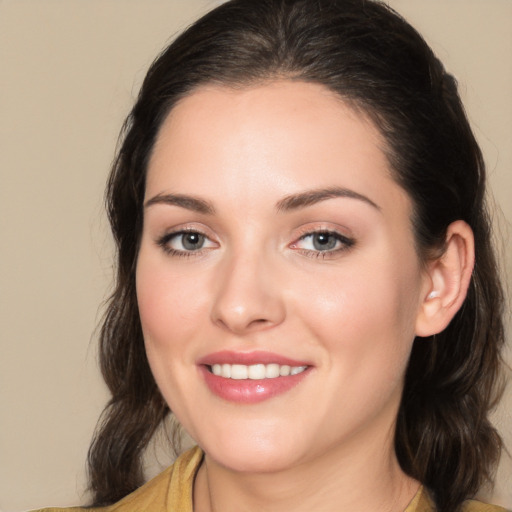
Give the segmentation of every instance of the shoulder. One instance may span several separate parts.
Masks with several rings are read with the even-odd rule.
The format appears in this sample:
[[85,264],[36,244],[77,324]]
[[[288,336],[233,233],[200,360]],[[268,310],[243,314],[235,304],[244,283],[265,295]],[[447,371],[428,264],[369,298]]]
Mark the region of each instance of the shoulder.
[[464,503],[463,512],[508,512],[505,508],[499,506],[488,504],[475,500],[469,500]]
[[118,502],[109,506],[92,508],[75,507],[69,508],[44,508],[34,512],[132,512],[136,510],[150,510],[154,512],[192,512],[192,498],[193,480],[203,458],[203,453],[199,448],[195,447],[181,455],[174,464],[141,487]]
[[[436,508],[429,492],[423,487],[420,488],[412,501],[404,512],[435,512]],[[487,504],[476,500],[467,500],[462,507],[462,512],[511,512],[499,506]]]

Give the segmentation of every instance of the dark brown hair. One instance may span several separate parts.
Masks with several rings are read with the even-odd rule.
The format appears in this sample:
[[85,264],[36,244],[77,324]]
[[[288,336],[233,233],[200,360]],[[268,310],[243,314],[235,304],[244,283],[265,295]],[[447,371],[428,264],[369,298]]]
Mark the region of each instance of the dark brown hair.
[[501,449],[501,440],[487,418],[499,394],[500,351],[504,338],[502,320],[503,299],[492,245],[485,199],[485,174],[482,156],[469,125],[452,76],[448,74],[420,35],[394,11],[380,2],[365,0],[232,0],[211,11],[182,34],[157,59],[148,71],[138,98],[124,126],[120,145],[108,184],[107,206],[118,255],[116,287],[107,309],[101,332],[101,368],[112,397],[104,412],[89,453],[90,484],[96,505],[111,504],[143,483],[141,456],[148,442],[169,411],[155,384],[146,358],[135,293],[135,269],[141,233],[146,168],[159,128],[177,101],[203,84],[214,83],[237,87],[279,79],[298,80],[322,84],[372,119],[386,140],[390,166],[397,182],[407,191],[414,205],[413,219],[418,253],[425,261],[434,249],[442,249],[448,224],[460,218],[468,223],[475,234],[476,262],[466,302],[445,331],[428,339],[415,339],[407,372],[395,437],[396,454],[404,471],[427,486],[440,512],[454,512],[491,477]]

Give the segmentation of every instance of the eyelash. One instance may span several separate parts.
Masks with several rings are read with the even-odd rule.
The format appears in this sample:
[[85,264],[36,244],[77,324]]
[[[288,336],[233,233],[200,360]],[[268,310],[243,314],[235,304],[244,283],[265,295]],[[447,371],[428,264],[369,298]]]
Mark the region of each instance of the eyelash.
[[157,245],[161,247],[165,253],[173,257],[186,258],[195,257],[210,249],[208,248],[201,248],[197,250],[180,250],[170,247],[170,242],[175,239],[181,236],[193,234],[196,234],[202,237],[206,240],[210,240],[206,234],[196,229],[182,229],[178,231],[169,233],[157,239]]
[[[355,244],[355,240],[347,237],[335,231],[329,230],[321,229],[307,232],[303,234],[294,242],[288,246],[308,257],[319,258],[325,259],[334,257],[339,254],[352,248]],[[210,249],[210,247],[202,247],[197,250],[181,250],[170,247],[170,242],[178,237],[190,234],[196,234],[211,242],[207,235],[196,229],[182,229],[175,232],[165,234],[156,241],[157,245],[161,247],[165,253],[172,257],[187,258],[199,256]],[[298,243],[305,240],[309,237],[312,237],[316,235],[326,235],[335,238],[336,242],[342,245],[335,249],[319,250],[305,249],[297,247]]]
[[[291,247],[299,251],[306,256],[316,258],[326,259],[335,257],[341,253],[347,251],[355,245],[355,240],[345,236],[336,231],[321,229],[307,232],[300,236],[300,238],[295,242],[291,244]],[[316,235],[327,235],[335,238],[336,242],[341,244],[341,246],[335,249],[323,250],[324,251],[319,250],[303,249],[296,247],[299,242]]]

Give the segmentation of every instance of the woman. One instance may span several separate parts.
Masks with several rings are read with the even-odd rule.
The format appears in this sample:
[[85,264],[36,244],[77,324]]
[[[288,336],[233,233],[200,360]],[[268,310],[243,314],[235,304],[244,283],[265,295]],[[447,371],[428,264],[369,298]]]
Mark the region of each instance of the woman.
[[[499,396],[499,354],[503,343],[502,300],[484,201],[485,179],[483,160],[465,116],[454,81],[415,30],[382,3],[359,0],[234,0],[212,11],[181,35],[152,65],[127,124],[108,187],[109,215],[118,250],[118,282],[103,325],[101,365],[112,396],[89,453],[90,479],[95,506],[122,512],[132,510],[227,511],[234,510],[480,511],[501,509],[469,500],[492,475],[502,442],[486,416]],[[141,454],[171,409],[199,446],[181,456],[174,466],[143,487]]]

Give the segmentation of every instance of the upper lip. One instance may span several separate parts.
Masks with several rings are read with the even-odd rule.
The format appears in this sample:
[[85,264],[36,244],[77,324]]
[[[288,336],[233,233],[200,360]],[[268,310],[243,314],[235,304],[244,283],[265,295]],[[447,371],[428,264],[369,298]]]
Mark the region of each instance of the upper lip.
[[295,360],[278,354],[266,351],[240,352],[226,350],[212,353],[200,358],[197,363],[200,365],[206,365],[211,366],[215,364],[239,364],[248,366],[258,364],[274,364],[294,366],[310,366],[309,362]]

